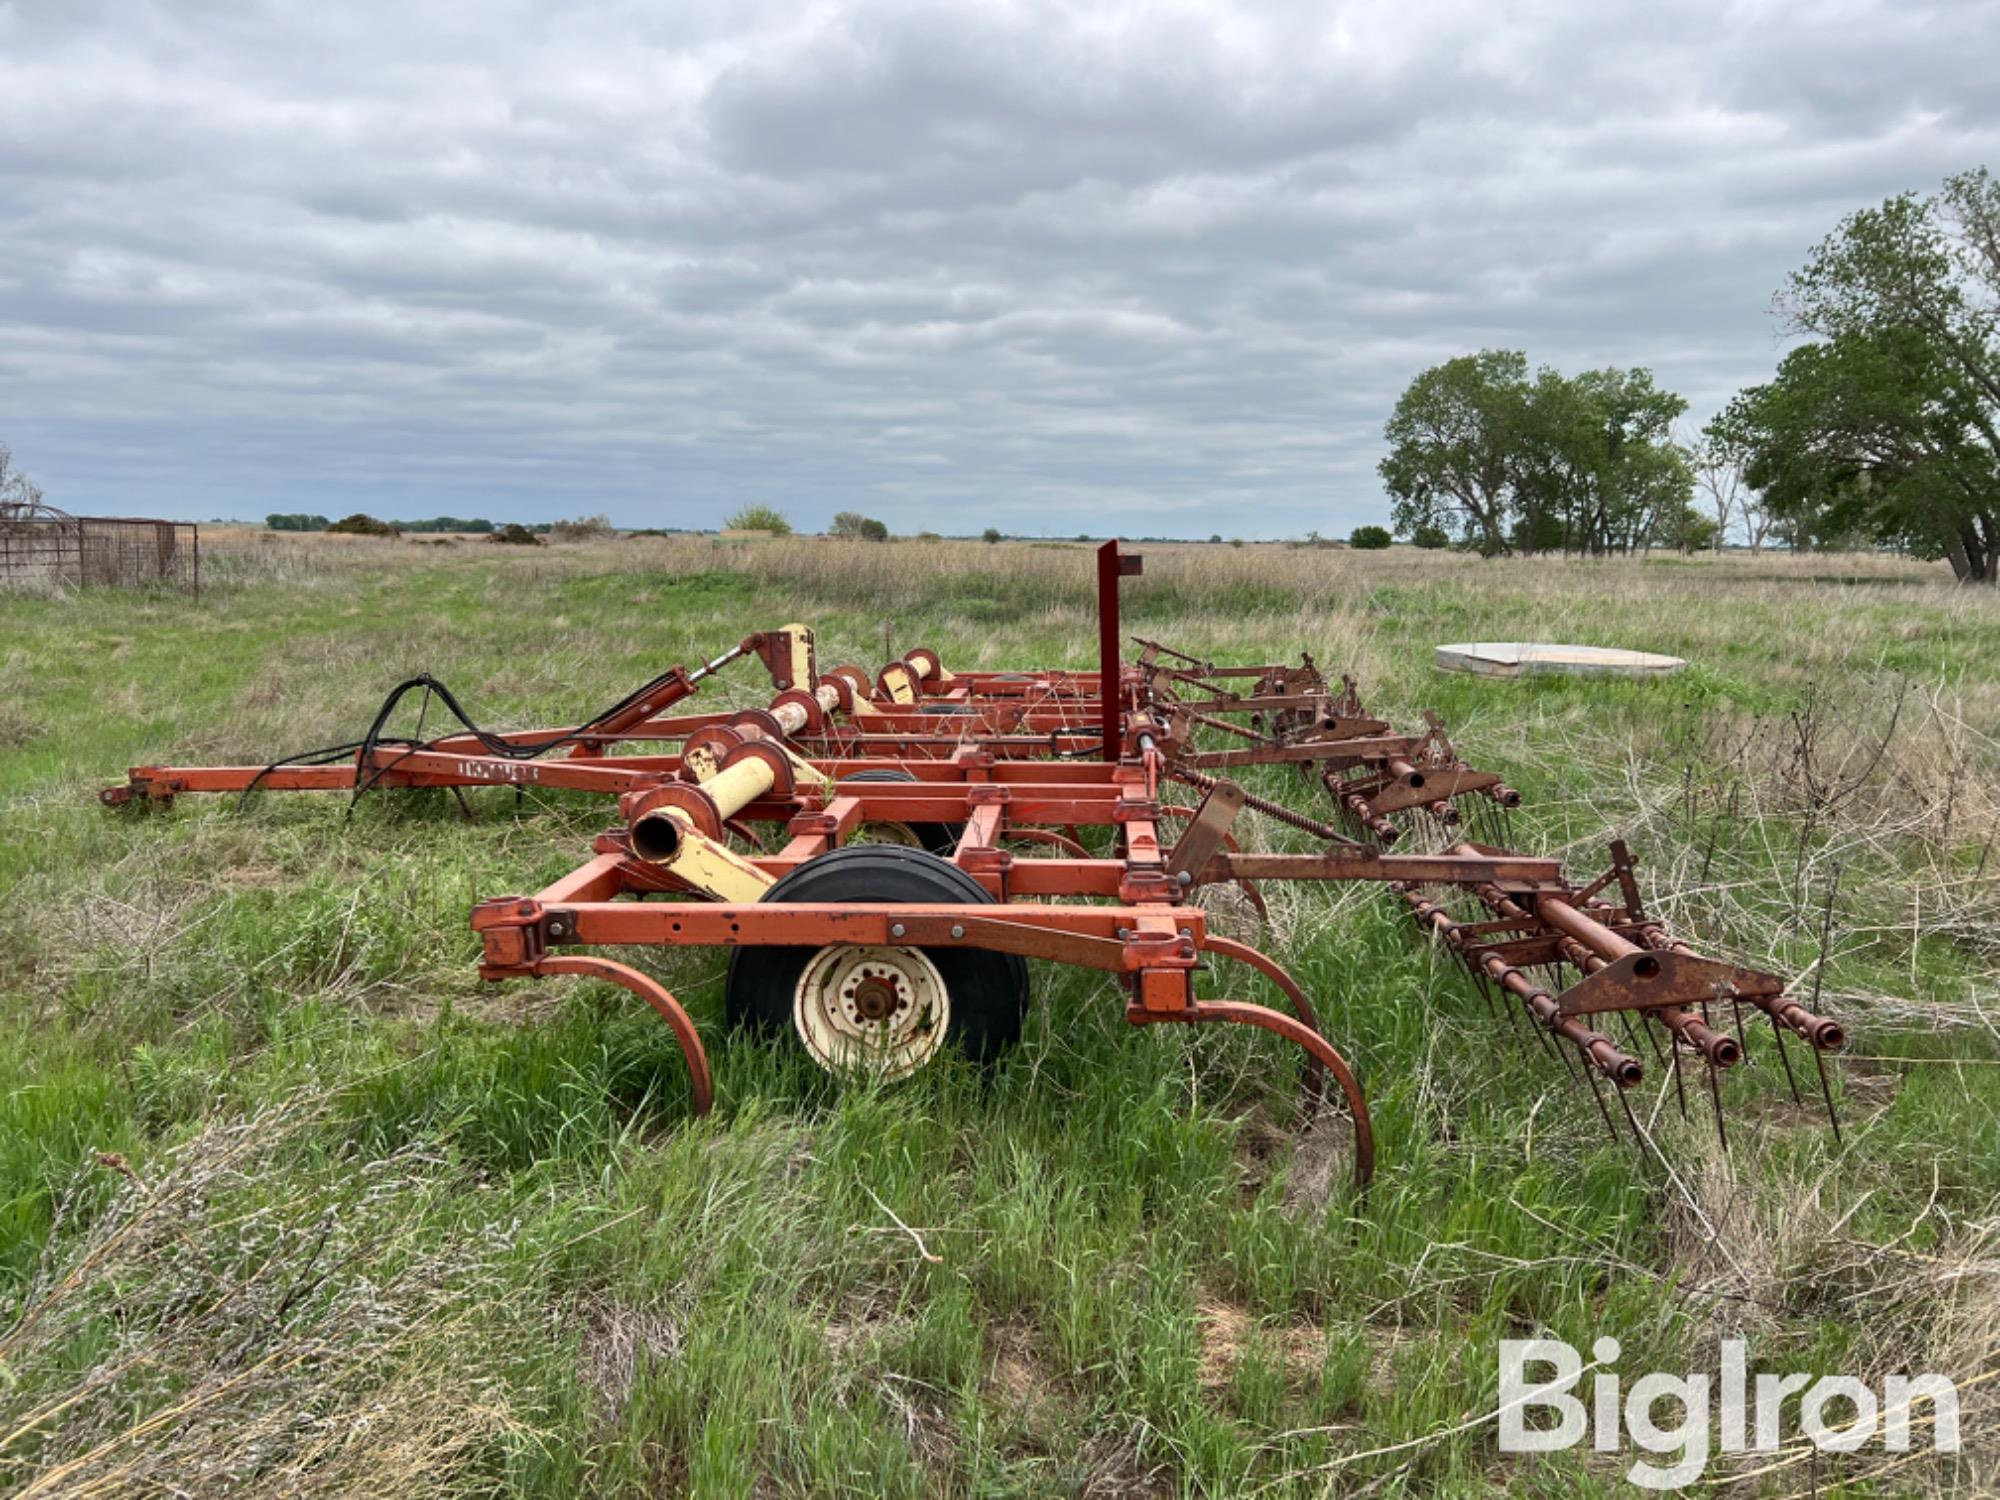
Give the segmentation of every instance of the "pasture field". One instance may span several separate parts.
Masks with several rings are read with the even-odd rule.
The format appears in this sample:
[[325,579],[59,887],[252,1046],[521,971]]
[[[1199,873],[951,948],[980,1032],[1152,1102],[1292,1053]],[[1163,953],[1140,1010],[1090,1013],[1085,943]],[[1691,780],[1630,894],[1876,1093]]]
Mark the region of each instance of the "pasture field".
[[[1920,564],[1840,557],[1534,561],[1256,547],[1152,547],[1125,597],[1129,627],[1224,661],[1312,654],[1397,722],[1437,708],[1466,756],[1522,789],[1517,841],[1596,871],[1606,837],[1629,837],[1654,906],[1716,952],[1798,973],[1852,1037],[1833,1077],[1844,1140],[1789,1094],[1766,1035],[1726,1085],[1731,1147],[1719,1149],[1702,1100],[1683,1123],[1659,1067],[1635,1100],[1668,1163],[1607,1139],[1592,1104],[1374,889],[1275,889],[1266,947],[1304,981],[1372,1097],[1382,1160],[1372,1193],[1352,1199],[1335,1135],[1300,1128],[1296,1054],[1255,1033],[1128,1028],[1116,990],[1087,974],[1038,972],[1026,1042],[988,1077],[956,1064],[885,1089],[837,1088],[795,1057],[725,1035],[719,954],[645,955],[696,1016],[717,1066],[717,1113],[691,1122],[684,1066],[667,1030],[620,990],[577,980],[481,986],[465,915],[475,898],[535,888],[581,861],[611,809],[584,796],[416,793],[205,799],[109,814],[92,795],[134,763],[253,761],[357,737],[394,681],[430,670],[491,727],[573,722],[674,661],[695,664],[752,630],[807,620],[834,661],[935,646],[948,666],[1088,665],[1095,650],[1088,549],[1071,545],[635,539],[545,549],[278,536],[209,534],[202,601],[109,592],[0,602],[0,1491],[24,1494],[1322,1495],[1625,1494],[1630,1453],[1501,1454],[1491,1421],[1502,1337],[1619,1338],[1621,1372],[1714,1370],[1720,1339],[1747,1338],[1756,1369],[1862,1375],[1935,1370],[1960,1382],[1962,1454],[1862,1452],[1718,1456],[1707,1479],[1728,1494],[1996,1493],[2000,1467],[2000,600]],[[1669,682],[1492,682],[1433,674],[1434,643],[1540,637],[1672,651],[1694,664]],[[749,662],[695,703],[748,705],[770,691]],[[1299,836],[1251,815],[1252,842],[1290,848]]]

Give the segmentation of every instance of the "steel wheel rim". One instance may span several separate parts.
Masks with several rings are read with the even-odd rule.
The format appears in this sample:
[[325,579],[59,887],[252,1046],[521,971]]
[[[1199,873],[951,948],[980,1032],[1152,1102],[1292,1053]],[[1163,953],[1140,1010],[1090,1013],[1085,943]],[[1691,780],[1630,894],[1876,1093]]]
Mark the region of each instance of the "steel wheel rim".
[[949,991],[941,975],[926,953],[911,947],[835,944],[821,948],[807,963],[794,988],[793,1024],[810,1057],[831,1074],[891,1080],[908,1076],[934,1058],[944,1042],[950,1023]]

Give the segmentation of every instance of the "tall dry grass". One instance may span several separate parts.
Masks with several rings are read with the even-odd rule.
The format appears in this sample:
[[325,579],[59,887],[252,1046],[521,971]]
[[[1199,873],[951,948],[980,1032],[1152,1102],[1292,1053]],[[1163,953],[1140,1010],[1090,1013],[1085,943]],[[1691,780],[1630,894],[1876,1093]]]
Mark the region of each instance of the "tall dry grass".
[[[102,1153],[87,1176],[115,1179],[110,1199],[75,1235],[61,1221],[12,1326],[0,1332],[0,1486],[22,1497],[145,1494],[415,1495],[488,1493],[499,1474],[502,1445],[531,1431],[506,1381],[508,1312],[519,1286],[509,1227],[459,1212],[465,1185],[439,1157],[414,1148],[376,1159],[333,1161],[309,1184],[297,1166],[327,1122],[326,1100],[300,1096],[208,1125],[140,1170]],[[91,1197],[97,1185],[79,1179],[70,1201]]]
[[[685,574],[721,569],[831,597],[890,599],[909,592],[912,577],[945,584],[1002,580],[1041,603],[1089,605],[1095,598],[1094,544],[1050,541],[900,540],[889,544],[806,536],[758,538],[698,534],[553,542],[536,549],[501,547],[476,537],[413,537],[400,540],[268,532],[256,527],[216,526],[202,534],[206,559],[229,581],[283,568],[374,568],[401,563],[505,560],[529,571],[602,573],[625,565]],[[1308,603],[1368,585],[1498,576],[1541,579],[1551,597],[1614,589],[1664,564],[1694,567],[1730,583],[1949,583],[1946,566],[1872,554],[1782,554],[1588,559],[1551,556],[1486,560],[1460,553],[1397,548],[1382,553],[1273,543],[1232,545],[1127,542],[1146,559],[1143,591],[1162,590],[1192,603],[1269,587]]]
[[[1462,554],[1398,548],[1383,553],[1265,543],[1237,546],[1136,543],[1146,573],[1123,588],[1128,621],[1137,632],[1170,635],[1217,654],[1268,655],[1275,641],[1305,646],[1327,665],[1379,682],[1429,673],[1428,655],[1396,639],[1393,654],[1374,650],[1373,638],[1448,601],[1471,638],[1564,640],[1645,646],[1714,662],[1753,648],[1772,656],[1790,642],[1797,655],[1771,663],[1780,679],[1865,672],[1885,640],[1918,643],[1927,635],[2000,619],[2000,594],[1952,586],[1945,566],[1876,555],[1741,555],[1592,559],[1547,557],[1483,560]],[[476,539],[326,537],[224,527],[205,533],[206,577],[219,589],[270,583],[305,590],[348,588],[387,568],[502,568],[511,585],[528,592],[581,577],[631,573],[665,581],[731,574],[797,603],[868,612],[890,623],[953,615],[981,627],[1035,626],[1037,635],[1072,639],[1078,661],[1094,650],[1095,562],[1091,545],[1065,542],[899,541],[888,545],[825,538],[633,537],[517,550]],[[2000,734],[2000,670],[1989,685],[1967,683],[1971,723]],[[746,619],[727,622],[739,631],[774,622]],[[994,637],[995,647],[1020,644],[1019,633]]]

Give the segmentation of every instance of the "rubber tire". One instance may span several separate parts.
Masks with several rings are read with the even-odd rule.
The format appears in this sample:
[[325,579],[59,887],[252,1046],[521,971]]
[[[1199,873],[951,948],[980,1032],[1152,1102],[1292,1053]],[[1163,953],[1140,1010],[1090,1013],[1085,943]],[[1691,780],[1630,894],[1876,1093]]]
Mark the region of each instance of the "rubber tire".
[[[767,902],[840,903],[893,901],[917,904],[994,904],[994,898],[967,873],[937,856],[894,845],[864,845],[834,850],[797,867],[769,888],[761,899]],[[946,1041],[977,1063],[989,1063],[1020,1039],[1028,1003],[1027,967],[1021,955],[971,948],[923,949],[946,985],[951,1013]],[[802,1048],[792,1017],[796,985],[817,947],[738,947],[731,954],[726,983],[726,1015],[731,1026],[786,1038]]]
[[[965,829],[962,823],[911,823],[906,825],[917,838],[924,852],[947,857],[955,851]],[[870,783],[916,783],[919,779],[905,770],[879,769],[858,772],[842,779],[847,781]]]

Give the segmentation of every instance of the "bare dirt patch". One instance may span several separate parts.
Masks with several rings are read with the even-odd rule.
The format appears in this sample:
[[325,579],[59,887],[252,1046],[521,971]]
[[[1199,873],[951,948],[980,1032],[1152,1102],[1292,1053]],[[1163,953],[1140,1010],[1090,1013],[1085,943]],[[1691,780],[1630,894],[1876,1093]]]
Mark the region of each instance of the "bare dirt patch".
[[1202,1348],[1200,1378],[1203,1388],[1214,1392],[1228,1386],[1252,1345],[1258,1346],[1266,1360],[1281,1366],[1289,1386],[1300,1387],[1317,1378],[1325,1359],[1329,1335],[1321,1328],[1303,1323],[1280,1327],[1262,1326],[1245,1308],[1212,1296],[1201,1301],[1196,1312]]

